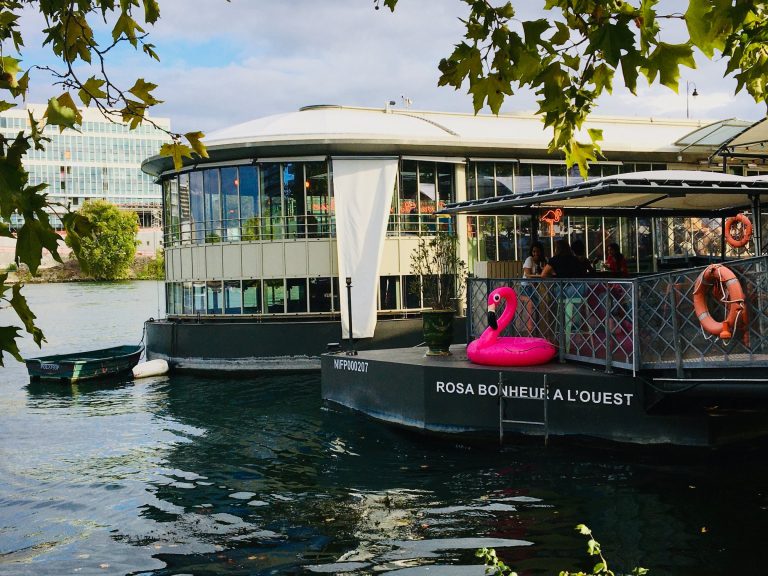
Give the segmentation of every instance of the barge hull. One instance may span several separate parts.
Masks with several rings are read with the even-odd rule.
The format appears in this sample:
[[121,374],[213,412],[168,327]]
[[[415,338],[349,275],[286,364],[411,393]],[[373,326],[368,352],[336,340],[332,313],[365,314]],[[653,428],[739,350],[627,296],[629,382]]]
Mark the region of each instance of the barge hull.
[[[166,319],[145,321],[147,359],[165,359],[173,371],[243,373],[274,371],[320,371],[320,357],[328,348],[328,343],[336,343],[344,350],[351,345],[341,339],[341,323],[337,320],[315,321],[294,320],[269,322],[213,320],[205,319],[199,322]],[[356,350],[418,346],[423,340],[422,321],[420,317],[378,320],[374,338],[356,340],[354,344]],[[465,318],[455,318],[454,323],[454,341],[464,341],[466,337]]]
[[662,445],[715,446],[762,436],[768,433],[765,411],[721,410],[698,401],[672,411],[653,394],[646,379],[628,373],[613,374],[577,365],[552,363],[541,366],[521,368],[504,368],[473,365],[467,361],[464,346],[456,346],[452,356],[444,358],[424,357],[424,349],[402,349],[369,351],[353,356],[342,353],[322,355],[322,396],[325,401],[359,411],[378,419],[419,431],[456,436],[500,436],[500,424],[505,434],[557,437],[583,436],[625,443]]

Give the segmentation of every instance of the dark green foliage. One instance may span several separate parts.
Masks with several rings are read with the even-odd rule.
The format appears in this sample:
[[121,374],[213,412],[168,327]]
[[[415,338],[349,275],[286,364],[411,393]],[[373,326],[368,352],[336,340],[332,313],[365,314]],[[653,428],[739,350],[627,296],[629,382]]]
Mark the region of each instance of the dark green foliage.
[[83,271],[98,280],[117,280],[126,278],[136,252],[136,235],[138,231],[138,218],[135,212],[123,211],[103,200],[87,201],[80,211],[81,215],[88,219],[93,227],[93,235],[80,238],[80,248],[76,255]]

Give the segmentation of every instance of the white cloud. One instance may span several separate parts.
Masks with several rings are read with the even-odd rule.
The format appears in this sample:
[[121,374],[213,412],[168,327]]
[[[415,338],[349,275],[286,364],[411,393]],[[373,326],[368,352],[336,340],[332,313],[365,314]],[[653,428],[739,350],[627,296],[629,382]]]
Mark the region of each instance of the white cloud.
[[[304,105],[326,103],[382,107],[388,99],[400,103],[401,94],[412,99],[416,109],[472,112],[472,98],[463,91],[437,85],[439,59],[449,55],[464,33],[459,17],[466,15],[466,6],[461,0],[402,0],[393,15],[387,8],[375,12],[372,0],[303,0],[281,1],[247,0],[161,0],[161,20],[149,31],[162,61],[158,63],[127,50],[114,54],[112,75],[124,85],[139,76],[161,85],[156,94],[166,102],[153,113],[171,118],[174,130],[200,129],[209,131],[268,114],[293,111]],[[747,96],[732,97],[735,80],[722,78],[723,65],[701,59],[699,70],[685,70],[683,81],[695,81],[700,97],[689,101],[692,117],[757,119],[766,112]],[[685,117],[684,85],[679,95],[663,87],[640,88],[637,98],[621,88],[602,99],[596,113],[635,116]],[[503,112],[536,110],[535,98],[527,91],[506,100]],[[41,101],[54,94],[48,76],[36,71],[32,89],[32,101]],[[543,16],[540,3],[516,2],[521,18]],[[25,32],[41,37],[42,21],[38,15],[31,14],[23,22]],[[40,41],[27,39],[26,65],[45,54],[34,46]]]

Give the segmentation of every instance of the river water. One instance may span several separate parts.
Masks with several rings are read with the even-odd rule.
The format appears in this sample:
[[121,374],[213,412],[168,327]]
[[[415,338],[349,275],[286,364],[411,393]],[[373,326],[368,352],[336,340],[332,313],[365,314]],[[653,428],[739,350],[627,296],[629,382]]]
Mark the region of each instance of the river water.
[[[538,442],[479,446],[422,437],[321,403],[319,375],[275,376],[242,379],[177,376],[95,385],[29,385],[24,366],[7,357],[0,371],[0,575],[116,574],[193,575],[322,574],[479,575],[484,573],[473,551],[490,545],[520,574],[555,574],[564,569],[591,569],[595,561],[587,559],[584,538],[573,529],[580,522],[591,526],[616,573],[639,564],[651,569],[651,575],[713,576],[766,573],[765,529],[768,525],[768,448],[761,446],[723,451],[645,450],[570,444],[543,446]],[[87,284],[33,285],[24,289],[48,339],[45,353],[79,350],[140,341],[143,320],[158,313],[161,286],[153,281],[109,285]],[[40,353],[25,340],[24,355]],[[12,318],[0,311],[0,326]]]

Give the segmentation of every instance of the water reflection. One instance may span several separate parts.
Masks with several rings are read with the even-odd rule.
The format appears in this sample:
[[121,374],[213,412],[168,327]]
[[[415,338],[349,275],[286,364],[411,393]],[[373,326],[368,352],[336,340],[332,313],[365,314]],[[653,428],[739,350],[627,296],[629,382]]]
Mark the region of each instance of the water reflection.
[[[484,573],[473,553],[478,546],[495,546],[507,564],[525,575],[555,574],[564,569],[592,568],[584,553],[585,541],[572,528],[581,521],[590,525],[617,569],[642,564],[657,574],[711,576],[735,572],[752,573],[764,558],[759,537],[768,521],[768,448],[759,445],[747,450],[694,453],[595,448],[591,445],[523,443],[499,451],[494,442],[470,446],[409,433],[321,403],[318,377],[277,375],[240,380],[177,375],[133,382],[123,380],[73,386],[29,384],[22,367],[1,373],[0,392],[0,575],[92,574],[203,575],[371,573],[472,575]],[[82,329],[67,342],[65,329],[53,322],[48,333],[61,349],[88,348],[122,342],[128,333],[140,333],[141,312],[120,307],[125,293],[89,288],[89,295],[59,306],[58,317],[78,321]],[[97,320],[114,309],[123,314],[123,327],[100,331]],[[64,302],[50,285],[32,296],[47,301]],[[151,286],[138,287],[151,303]]]

